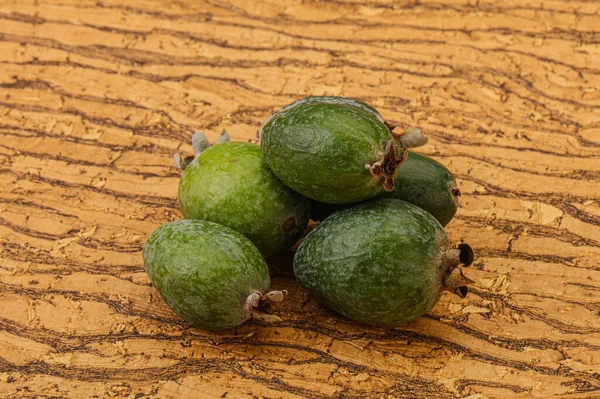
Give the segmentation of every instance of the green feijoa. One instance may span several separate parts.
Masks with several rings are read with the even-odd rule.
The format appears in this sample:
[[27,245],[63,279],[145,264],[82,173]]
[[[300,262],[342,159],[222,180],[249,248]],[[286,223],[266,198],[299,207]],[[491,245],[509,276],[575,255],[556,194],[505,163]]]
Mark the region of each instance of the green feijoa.
[[[457,211],[460,193],[454,177],[448,169],[438,162],[431,158],[409,150],[407,158],[400,169],[395,179],[395,187],[393,191],[382,195],[388,197],[404,200],[416,205],[432,214],[443,226],[447,225],[452,219]],[[311,218],[316,221],[323,220],[335,211],[345,208],[348,205],[334,205],[313,201],[311,213]]]
[[260,130],[261,146],[267,162],[273,171],[287,186],[312,199],[327,203],[353,203],[369,199],[384,192],[393,190],[395,177],[399,166],[406,157],[406,148],[396,140],[377,112],[366,106],[358,107],[356,101],[342,98],[319,97],[301,100],[282,109],[269,118]]
[[309,200],[286,186],[271,172],[258,145],[245,142],[223,142],[207,149],[201,148],[195,159],[186,167],[179,185],[179,200],[181,210],[185,218],[208,220],[227,226],[245,235],[258,247],[265,256],[277,254],[289,248],[300,238],[308,223],[310,207]]
[[367,324],[381,326],[396,326],[414,319],[428,312],[436,303],[445,289],[463,296],[467,293],[466,285],[472,282],[463,276],[459,264],[469,265],[473,260],[472,249],[465,243],[456,248],[451,247],[443,228],[433,216],[417,206],[404,201],[388,198],[381,198],[335,212],[307,235],[299,247],[294,259],[294,271],[297,279],[309,294],[324,305],[351,319]]
[[432,214],[444,227],[452,220],[458,208],[460,192],[455,179],[450,171],[444,166],[430,157],[410,151],[406,160],[395,179],[396,186],[393,192],[384,195],[406,201],[416,205]]
[[267,293],[270,283],[269,271],[264,259],[252,242],[238,232],[218,224],[206,221],[185,219],[168,223],[155,230],[147,241],[143,253],[145,270],[163,299],[174,312],[193,326],[205,329],[222,329],[234,327],[253,317],[265,320],[278,320],[277,316],[265,315],[255,310],[260,300],[270,298],[277,300],[281,299],[281,292],[275,291]]
[[[286,106],[270,117],[263,125],[263,127],[274,117],[281,112],[300,105],[315,103],[337,104],[339,105],[353,107],[370,114],[376,118],[382,123],[391,131],[395,129],[395,125],[386,121],[380,113],[372,106],[362,101],[355,99],[337,96],[309,96],[296,101]],[[428,139],[422,133],[420,129],[410,128],[402,133],[391,133],[398,143],[405,147],[412,148],[421,146],[427,143]],[[258,130],[258,137],[260,138],[262,127]]]

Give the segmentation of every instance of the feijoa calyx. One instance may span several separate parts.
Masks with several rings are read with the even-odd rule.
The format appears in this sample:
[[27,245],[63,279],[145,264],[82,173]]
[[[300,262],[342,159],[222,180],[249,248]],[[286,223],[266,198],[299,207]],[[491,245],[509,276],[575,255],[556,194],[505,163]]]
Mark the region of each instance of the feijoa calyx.
[[271,172],[258,145],[246,142],[229,142],[225,133],[211,148],[206,138],[200,133],[196,133],[192,140],[196,155],[195,159],[187,162],[176,156],[176,163],[185,169],[179,185],[179,199],[181,211],[186,218],[212,221],[231,228],[243,234],[251,240],[265,256],[277,254],[291,247],[300,238],[308,223],[310,205],[308,199],[288,188]]
[[467,291],[466,285],[471,282],[462,273],[460,266],[470,264],[473,259],[471,248],[465,243],[456,248],[451,245],[440,223],[430,214],[417,206],[401,200],[385,198],[371,201],[335,212],[307,235],[299,247],[294,259],[294,271],[299,282],[309,294],[324,305],[353,320],[376,326],[397,326],[412,320],[430,311],[446,289],[463,297]]
[[233,230],[218,224],[206,221],[185,219],[165,224],[152,233],[145,245],[143,255],[145,271],[163,299],[174,312],[193,326],[205,329],[223,329],[237,326],[251,318],[256,318],[269,321],[278,320],[276,316],[260,313],[256,309],[262,299],[281,300],[284,295],[278,291],[268,292],[270,283],[269,271],[264,259],[259,251],[248,238]]
[[[445,227],[452,220],[458,208],[460,192],[454,177],[446,167],[427,156],[409,150],[407,158],[400,169],[395,179],[395,189],[391,192],[385,193],[381,196],[404,200],[416,205],[430,213]],[[321,221],[337,210],[343,209],[349,205],[339,205],[327,204],[313,201],[311,214],[311,218],[316,221]]]
[[399,138],[395,137],[381,116],[375,109],[360,101],[341,97],[325,97],[309,97],[288,105],[271,116],[260,129],[261,145],[266,161],[274,173],[290,188],[312,199],[326,203],[340,204],[364,201],[394,188],[394,179],[400,166],[406,157],[407,145]]

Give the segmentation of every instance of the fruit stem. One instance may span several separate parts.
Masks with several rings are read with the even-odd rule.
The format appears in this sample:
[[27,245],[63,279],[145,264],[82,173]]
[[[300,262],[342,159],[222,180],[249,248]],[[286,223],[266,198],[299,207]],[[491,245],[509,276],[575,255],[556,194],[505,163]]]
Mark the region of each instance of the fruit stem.
[[394,180],[397,174],[398,169],[406,159],[408,155],[408,148],[401,145],[397,145],[396,141],[393,139],[387,142],[381,159],[371,164],[366,164],[365,167],[370,172],[373,177],[378,178],[383,177],[384,179],[383,186],[386,191],[390,192],[394,190],[395,186]]

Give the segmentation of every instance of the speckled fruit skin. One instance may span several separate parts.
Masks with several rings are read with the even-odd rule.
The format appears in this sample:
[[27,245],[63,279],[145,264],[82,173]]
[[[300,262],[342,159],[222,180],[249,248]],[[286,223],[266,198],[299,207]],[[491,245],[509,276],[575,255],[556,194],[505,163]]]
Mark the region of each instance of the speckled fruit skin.
[[258,247],[265,256],[277,254],[291,247],[300,237],[307,226],[310,208],[309,200],[285,186],[270,170],[258,145],[244,142],[229,142],[216,145],[202,152],[185,170],[179,185],[179,198],[181,210],[185,218],[207,220],[215,222],[231,228],[245,235]]
[[444,227],[453,219],[457,210],[459,193],[456,181],[450,171],[443,165],[431,158],[415,152],[409,151],[407,159],[400,169],[395,181],[396,185],[394,191],[384,194],[384,196],[403,200],[416,205],[432,214]]
[[362,101],[356,99],[338,96],[309,96],[298,100],[282,108],[279,112],[283,111],[290,108],[305,104],[318,103],[338,104],[347,106],[351,106],[356,107],[373,115],[384,124],[385,121],[382,115],[374,108],[370,105]]
[[394,138],[376,111],[364,103],[344,98],[318,97],[310,97],[287,106],[273,115],[261,129],[261,146],[267,162],[273,171],[287,186],[312,199],[327,203],[353,203],[369,199],[384,192],[382,179],[373,177],[365,166],[381,159],[386,144]]
[[397,326],[412,320],[428,312],[440,298],[448,269],[444,255],[450,244],[442,227],[431,214],[412,204],[400,200],[384,198],[375,200],[336,212],[308,234],[298,249],[294,261],[294,271],[299,282],[310,295],[326,306],[353,320],[376,326]]
[[212,222],[196,220],[179,220],[164,225],[152,233],[145,246],[143,254],[145,270],[163,299],[173,311],[193,326],[205,329],[223,329],[237,326],[250,318],[250,314],[244,307],[247,297],[254,292],[266,293],[270,284],[269,270],[264,259],[252,242],[238,232]]
[[[429,212],[444,226],[450,222],[456,213],[458,206],[459,191],[455,179],[449,170],[440,163],[429,157],[415,152],[409,151],[407,159],[399,170],[395,180],[396,185],[394,191],[385,193],[381,196],[399,199],[412,203]],[[341,205],[327,204],[313,201],[311,213],[311,218],[316,221],[321,221],[336,211],[348,207],[348,205]]]

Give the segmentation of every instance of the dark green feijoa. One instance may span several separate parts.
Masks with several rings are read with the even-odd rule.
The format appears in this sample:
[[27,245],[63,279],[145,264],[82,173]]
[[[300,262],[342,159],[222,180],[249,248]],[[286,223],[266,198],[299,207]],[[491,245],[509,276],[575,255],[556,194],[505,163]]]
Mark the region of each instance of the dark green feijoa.
[[384,195],[409,202],[416,205],[432,214],[444,227],[453,219],[458,207],[460,193],[455,179],[447,168],[432,158],[410,151],[406,160],[395,179],[396,187],[394,191]]
[[193,143],[197,156],[186,165],[180,161],[179,166],[186,166],[179,185],[179,199],[181,211],[186,218],[208,220],[227,226],[245,235],[258,247],[265,256],[277,254],[291,247],[302,235],[307,225],[309,217],[309,200],[284,185],[271,171],[265,162],[263,153],[258,145],[245,142],[225,142],[206,148],[207,140],[196,133]]
[[[387,127],[391,131],[395,129],[395,125],[386,121],[383,117],[375,108],[368,104],[357,99],[335,96],[309,96],[296,101],[284,107],[268,119],[263,126],[271,120],[277,114],[290,108],[305,104],[318,103],[336,104],[354,107],[371,114]],[[396,140],[398,142],[405,147],[412,148],[421,146],[427,143],[428,138],[423,135],[420,129],[410,128],[402,133],[392,133]],[[262,127],[258,130],[258,138],[260,138]]]
[[261,146],[267,162],[273,171],[287,186],[312,199],[327,203],[352,203],[366,200],[394,188],[394,178],[399,167],[406,157],[406,147],[396,139],[377,112],[362,102],[338,97],[310,97],[289,105],[276,113],[267,120],[260,130]]
[[278,291],[268,292],[270,284],[269,270],[261,254],[251,241],[236,231],[212,222],[196,220],[179,220],[163,225],[152,233],[145,245],[143,254],[145,270],[163,299],[174,312],[193,326],[205,329],[223,329],[237,326],[252,317],[269,321],[279,320],[277,316],[263,314],[255,310],[261,299],[270,299],[276,301],[283,299],[283,294]]
[[396,199],[384,198],[371,201],[335,212],[307,235],[299,247],[294,260],[294,270],[297,279],[310,295],[326,306],[353,320],[372,325],[383,326],[396,326],[412,320],[430,311],[438,300],[445,289],[464,297],[467,292],[466,285],[472,282],[461,274],[460,264],[469,265],[473,260],[473,252],[467,244],[452,247],[441,225],[432,215],[415,205]]
[[[412,203],[429,212],[445,227],[452,220],[458,208],[460,192],[457,186],[455,179],[449,170],[434,159],[409,150],[408,156],[395,179],[395,190],[382,196],[400,199]],[[323,220],[335,211],[345,208],[348,205],[334,205],[313,201],[311,213],[311,218],[316,221]]]

